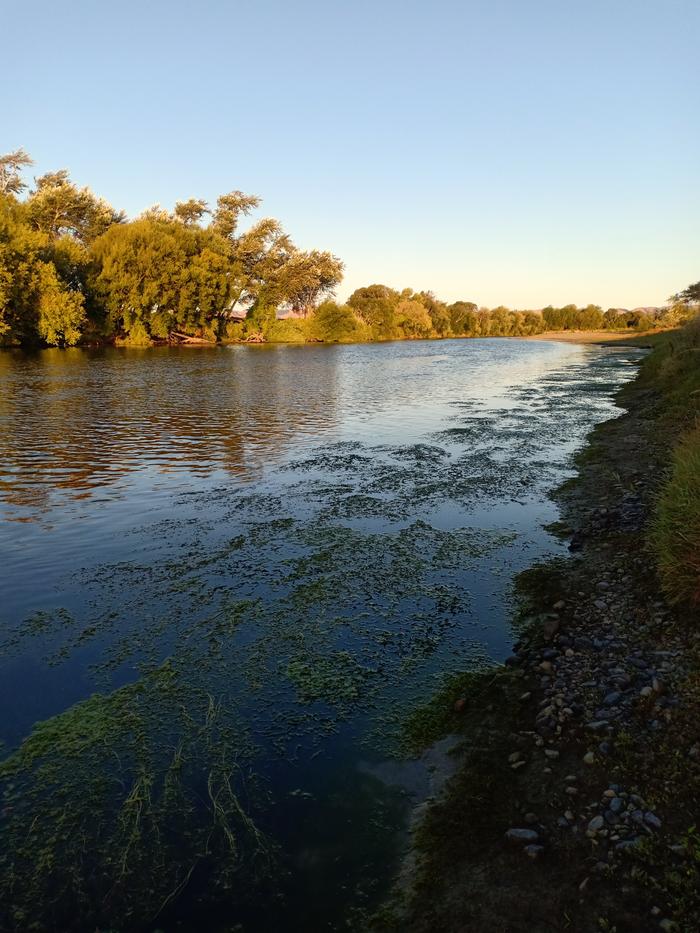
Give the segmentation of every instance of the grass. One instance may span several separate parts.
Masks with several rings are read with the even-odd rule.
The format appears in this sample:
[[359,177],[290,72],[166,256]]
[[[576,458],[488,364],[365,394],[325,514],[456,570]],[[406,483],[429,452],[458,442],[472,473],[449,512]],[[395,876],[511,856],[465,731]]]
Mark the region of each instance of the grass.
[[666,596],[673,603],[695,607],[700,606],[700,429],[696,429],[685,436],[674,452],[672,468],[659,496],[651,538],[656,555],[659,573]]
[[695,609],[700,603],[700,315],[682,329],[658,336],[653,353],[646,360],[640,376],[640,384],[652,388],[659,393],[658,429],[668,440],[673,449],[669,471],[662,485],[658,498],[650,538],[665,595],[675,604]]

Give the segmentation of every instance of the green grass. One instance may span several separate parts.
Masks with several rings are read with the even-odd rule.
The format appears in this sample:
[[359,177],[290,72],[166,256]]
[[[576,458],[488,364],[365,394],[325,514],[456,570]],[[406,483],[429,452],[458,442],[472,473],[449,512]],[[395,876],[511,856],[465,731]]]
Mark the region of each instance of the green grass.
[[661,581],[667,598],[675,604],[693,608],[700,605],[700,315],[681,329],[660,335],[642,368],[640,383],[659,393],[658,431],[673,448],[669,472],[662,485],[656,506],[650,539],[655,555]]
[[674,451],[672,468],[658,499],[651,538],[663,587],[668,599],[673,603],[691,606],[700,606],[700,429],[695,429],[685,437]]

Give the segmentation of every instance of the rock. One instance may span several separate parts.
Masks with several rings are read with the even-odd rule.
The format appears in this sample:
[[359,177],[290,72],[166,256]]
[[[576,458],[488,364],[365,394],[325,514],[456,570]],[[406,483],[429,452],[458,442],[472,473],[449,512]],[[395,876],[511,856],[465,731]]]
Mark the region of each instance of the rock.
[[551,760],[559,759],[559,752],[554,749],[544,749],[544,753],[547,758]]
[[650,686],[644,686],[640,691],[640,696],[646,698],[652,695],[654,689]]
[[544,620],[542,627],[543,636],[546,641],[551,641],[560,629],[560,621],[558,617],[549,617]]
[[603,611],[607,610],[608,607],[606,602],[601,599],[596,599],[594,602],[594,606],[600,610]]
[[541,857],[544,852],[544,846],[535,844],[530,844],[524,847],[525,854],[531,859],[535,860]]
[[588,765],[592,765],[595,764],[596,759],[595,755],[592,751],[588,751],[583,757],[583,762]]
[[559,600],[553,605],[553,609],[558,611],[564,609],[566,604],[564,600]]
[[525,821],[530,825],[534,824],[538,822],[538,818],[536,814],[531,812],[525,814]]
[[615,846],[615,850],[622,853],[632,851],[638,847],[640,842],[640,837],[636,837],[632,839],[623,840],[619,842]]
[[596,720],[586,724],[586,728],[594,732],[598,732],[602,731],[608,727],[609,723],[605,720]]
[[653,828],[653,829],[660,830],[662,826],[661,820],[652,812],[646,812],[643,818],[645,824]]
[[591,819],[588,825],[587,830],[588,833],[595,834],[604,828],[605,822],[603,816],[597,815]]
[[519,751],[515,751],[508,756],[508,762],[512,764],[513,763],[518,761],[523,758],[523,754]]
[[454,712],[459,713],[463,712],[466,706],[466,698],[458,698],[453,705]]
[[539,834],[534,830],[526,828],[510,828],[505,834],[506,841],[512,844],[523,845],[536,844],[539,838]]
[[610,800],[609,807],[610,811],[616,814],[621,813],[625,808],[625,802],[619,797],[614,797]]
[[622,696],[620,692],[616,691],[612,691],[605,696],[603,700],[603,704],[608,707],[616,706],[620,701]]

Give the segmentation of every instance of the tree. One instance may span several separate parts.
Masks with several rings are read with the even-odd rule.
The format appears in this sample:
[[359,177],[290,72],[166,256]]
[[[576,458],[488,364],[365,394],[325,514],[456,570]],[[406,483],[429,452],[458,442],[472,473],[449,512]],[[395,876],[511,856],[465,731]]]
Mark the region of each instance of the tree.
[[217,199],[217,206],[213,216],[213,224],[216,232],[227,238],[231,238],[235,236],[239,221],[241,216],[245,216],[259,206],[261,199],[256,196],[243,194],[240,190],[236,190],[221,196]]
[[415,299],[402,299],[398,304],[395,310],[395,318],[396,324],[407,337],[425,338],[433,335],[433,323],[430,313],[423,303]]
[[320,299],[331,295],[342,280],[344,265],[338,258],[329,252],[313,250],[309,252],[294,251],[280,267],[275,275],[275,285],[278,299],[293,311],[306,316],[310,313]]
[[385,338],[393,335],[395,323],[394,312],[400,298],[399,293],[386,286],[377,284],[355,290],[350,297],[347,303],[364,322],[371,327],[376,335]]
[[84,299],[80,291],[72,291],[61,279],[54,264],[47,259],[47,237],[34,230],[26,221],[25,206],[6,196],[0,196],[0,339],[3,343],[30,345],[43,341],[51,345],[63,346],[76,344],[80,338],[85,319]]
[[80,189],[72,183],[66,170],[55,171],[36,178],[36,187],[27,201],[29,222],[38,230],[53,239],[63,235],[71,235],[87,245],[99,237],[111,226],[125,222],[124,213],[116,211],[104,200],[95,196],[88,188]]
[[22,169],[34,164],[33,159],[21,148],[7,154],[0,156],[0,194],[15,195],[26,189],[27,185],[22,179],[21,174]]
[[207,202],[201,199],[192,199],[182,202],[176,202],[174,210],[174,217],[187,225],[194,225],[200,223],[205,214],[209,213]]
[[685,304],[687,305],[700,303],[700,281],[688,286],[682,291],[671,297],[671,301]]
[[359,333],[360,323],[351,309],[346,305],[339,305],[333,301],[326,301],[316,309],[313,319],[313,335],[326,342],[335,342],[357,338]]
[[477,310],[477,306],[474,302],[461,301],[457,301],[447,307],[447,311],[450,319],[450,325],[452,332],[456,335],[462,335],[472,332],[476,320],[475,313]]

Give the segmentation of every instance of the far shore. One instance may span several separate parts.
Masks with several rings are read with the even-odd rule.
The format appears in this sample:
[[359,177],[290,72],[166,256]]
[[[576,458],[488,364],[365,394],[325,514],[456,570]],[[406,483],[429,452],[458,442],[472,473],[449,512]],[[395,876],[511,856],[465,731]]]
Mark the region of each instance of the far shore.
[[547,332],[515,338],[527,340],[550,340],[570,343],[589,344],[605,344],[614,343],[639,347],[641,339],[662,332],[658,328],[653,330],[637,332],[600,330],[588,331],[557,331]]

